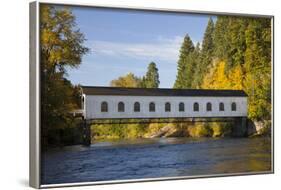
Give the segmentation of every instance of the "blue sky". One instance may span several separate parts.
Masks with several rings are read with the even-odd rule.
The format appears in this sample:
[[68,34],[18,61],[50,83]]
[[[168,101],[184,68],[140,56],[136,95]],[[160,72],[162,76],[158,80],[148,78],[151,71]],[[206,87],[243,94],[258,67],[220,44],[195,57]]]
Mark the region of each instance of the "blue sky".
[[68,69],[68,78],[75,84],[94,86],[108,86],[110,81],[131,72],[138,76],[144,76],[148,65],[151,61],[155,62],[158,68],[160,77],[160,87],[165,88],[172,88],[176,77],[178,56],[180,47],[184,37],[188,33],[194,43],[201,42],[208,20],[210,16],[206,15],[190,14],[165,13],[161,12],[151,12],[119,10],[81,7],[76,7],[71,9],[76,18],[77,26],[87,39],[85,45],[90,48],[90,52],[83,57],[82,63],[78,69]]

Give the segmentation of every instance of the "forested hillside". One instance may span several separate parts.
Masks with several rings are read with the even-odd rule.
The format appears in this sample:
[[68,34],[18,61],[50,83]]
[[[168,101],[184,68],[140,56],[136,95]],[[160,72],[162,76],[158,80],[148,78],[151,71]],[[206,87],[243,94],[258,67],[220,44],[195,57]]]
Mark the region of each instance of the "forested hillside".
[[[205,31],[201,45],[198,43],[194,44],[187,33],[181,47],[177,67],[177,76],[174,84],[174,88],[185,89],[185,88],[204,89],[235,89],[244,90],[248,95],[248,111],[249,119],[257,125],[264,127],[270,126],[271,114],[271,20],[266,18],[253,18],[222,16],[218,16],[215,22],[210,18]],[[231,135],[231,126],[226,123],[199,124],[195,124],[191,127],[185,123],[167,123],[165,124],[152,123],[148,124],[131,124],[119,126],[97,126],[93,128],[94,138],[131,138],[152,136],[165,128],[169,129],[167,136],[189,136],[193,137],[208,136],[224,136]],[[111,86],[124,87],[149,87],[157,88],[160,84],[157,66],[152,62],[148,67],[147,74],[143,77],[138,77],[131,73],[111,81]]]
[[210,17],[201,46],[197,44],[195,48],[188,34],[185,37],[180,52],[178,63],[178,72],[174,87],[175,88],[232,89],[242,89],[249,95],[249,118],[255,121],[264,120],[270,120],[271,114],[271,20],[267,18],[252,18],[224,16],[218,16],[215,23]]

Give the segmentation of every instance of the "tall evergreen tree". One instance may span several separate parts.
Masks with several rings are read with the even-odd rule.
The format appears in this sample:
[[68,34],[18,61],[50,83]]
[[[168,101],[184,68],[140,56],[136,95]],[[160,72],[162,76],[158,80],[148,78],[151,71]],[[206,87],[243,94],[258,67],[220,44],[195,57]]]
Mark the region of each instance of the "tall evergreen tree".
[[207,25],[204,35],[202,45],[202,52],[205,56],[206,53],[206,58],[208,58],[212,56],[213,55],[214,45],[213,39],[214,27],[214,23],[212,19],[213,18],[210,18]]
[[174,84],[174,88],[185,88],[186,86],[186,81],[188,76],[186,76],[186,69],[188,62],[187,64],[187,59],[188,55],[194,51],[194,47],[193,43],[188,34],[187,34],[184,39],[183,43],[181,47],[180,52],[177,69],[177,75],[176,80]]
[[193,52],[192,52],[186,57],[185,62],[185,69],[184,76],[185,74],[185,79],[184,83],[183,88],[193,88],[193,83],[196,78],[196,76],[194,74],[195,71],[200,60],[199,61],[200,53],[200,44],[198,43],[197,42],[196,47]]
[[229,22],[229,17],[227,16],[218,16],[217,19],[214,29],[213,39],[214,41],[214,50],[213,54],[215,58],[218,58],[225,61],[227,60],[227,51],[229,48],[229,41],[227,37]]
[[244,60],[246,47],[245,33],[248,23],[248,19],[246,18],[244,18],[230,17],[229,28],[229,32],[227,33],[229,37],[228,38],[229,43],[230,43],[228,51],[228,55],[227,66],[228,68],[232,67],[236,65],[242,65],[244,64]]
[[[235,89],[241,89],[245,90],[249,97],[248,100],[249,103],[248,108],[249,117],[255,121],[258,120],[270,120],[271,116],[271,21],[267,18],[250,18],[226,16],[219,16],[217,19],[213,36],[214,38],[214,49],[213,56],[214,63],[210,67],[206,67],[206,74],[203,75],[203,85],[199,85],[204,88],[218,88],[222,89],[226,88]],[[202,47],[202,58],[206,54]]]
[[210,18],[207,25],[204,35],[202,45],[200,60],[199,64],[197,66],[195,74],[197,80],[196,80],[194,85],[198,88],[199,88],[203,80],[203,78],[208,69],[208,67],[211,63],[213,58],[214,46],[213,36],[214,30],[214,23],[212,19],[213,18]]
[[144,85],[142,83],[142,86],[144,86],[147,88],[158,88],[160,83],[159,78],[158,68],[157,67],[155,63],[153,62],[151,62],[148,66],[148,68],[146,74],[144,78]]
[[189,77],[189,82],[190,88],[197,88],[197,85],[196,85],[199,78],[198,77],[196,74],[197,69],[200,65],[200,58],[201,52],[200,45],[199,41],[196,45],[194,52],[191,54],[192,58],[190,62],[191,62],[190,65],[191,67],[187,69],[188,73],[187,73]]
[[245,61],[244,54],[246,48],[245,33],[248,23],[248,19],[246,18],[219,16],[217,21],[216,24],[214,34],[214,46],[215,44],[214,56],[220,59],[221,60],[226,62],[226,68],[225,66],[226,71],[227,71],[234,66],[240,64],[244,64]]
[[244,65],[246,75],[244,83],[245,89],[249,97],[249,117],[258,120],[267,119],[271,119],[271,23],[270,19],[266,18],[257,18],[253,19],[250,19],[245,34],[246,45],[245,56],[245,67]]

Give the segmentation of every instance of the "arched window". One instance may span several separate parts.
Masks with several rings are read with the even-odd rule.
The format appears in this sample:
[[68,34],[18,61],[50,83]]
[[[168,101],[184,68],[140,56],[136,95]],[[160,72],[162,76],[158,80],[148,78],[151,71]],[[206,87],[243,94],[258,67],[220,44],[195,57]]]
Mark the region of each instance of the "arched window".
[[155,112],[155,103],[151,102],[149,105],[149,111],[151,112]]
[[193,110],[195,111],[199,111],[199,105],[196,101],[193,106]]
[[236,103],[234,102],[232,102],[231,106],[231,110],[234,111],[236,111]]
[[206,110],[208,111],[212,111],[212,105],[209,101],[206,106]]
[[179,112],[184,112],[184,111],[185,107],[184,109],[184,104],[185,103],[181,102],[179,104]]
[[165,105],[165,112],[170,112],[171,110],[171,104],[168,102],[166,102]]
[[219,105],[219,111],[224,111],[224,103],[221,102]]
[[140,112],[140,103],[139,102],[135,102],[134,105],[134,112]]
[[108,112],[108,106],[107,102],[102,102],[101,105],[101,112]]
[[123,102],[119,102],[118,105],[118,112],[124,112],[125,110],[125,106]]

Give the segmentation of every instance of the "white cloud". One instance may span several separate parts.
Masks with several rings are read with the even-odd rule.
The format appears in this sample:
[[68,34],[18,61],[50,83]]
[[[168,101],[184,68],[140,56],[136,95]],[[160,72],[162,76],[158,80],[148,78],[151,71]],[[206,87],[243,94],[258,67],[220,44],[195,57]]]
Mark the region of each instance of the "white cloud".
[[109,56],[116,56],[120,57],[124,56],[133,58],[144,59],[159,60],[173,61],[173,62],[177,61],[180,47],[184,37],[178,36],[171,38],[165,38],[160,36],[152,41],[148,43],[127,43],[121,42],[99,41],[93,41],[92,44],[91,49],[94,54],[99,54]]

